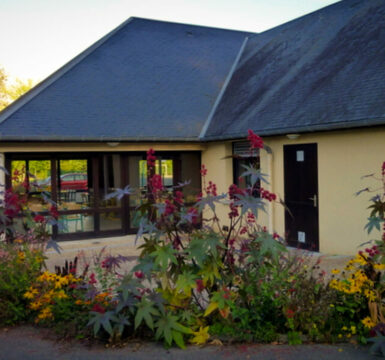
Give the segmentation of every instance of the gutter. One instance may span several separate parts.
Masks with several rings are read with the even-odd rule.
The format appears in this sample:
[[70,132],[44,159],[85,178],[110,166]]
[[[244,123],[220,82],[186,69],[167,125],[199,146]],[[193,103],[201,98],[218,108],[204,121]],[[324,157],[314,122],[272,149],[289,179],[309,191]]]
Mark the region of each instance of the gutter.
[[[306,133],[339,130],[351,129],[363,127],[370,127],[374,126],[385,125],[385,116],[367,119],[369,118],[364,118],[355,120],[351,120],[338,122],[332,122],[323,124],[283,127],[276,129],[263,129],[259,130],[251,127],[253,131],[257,133],[260,136],[272,136],[285,135],[291,133]],[[201,140],[208,142],[212,141],[229,140],[244,139],[247,135],[245,130],[245,132],[222,135],[216,135],[206,136]]]

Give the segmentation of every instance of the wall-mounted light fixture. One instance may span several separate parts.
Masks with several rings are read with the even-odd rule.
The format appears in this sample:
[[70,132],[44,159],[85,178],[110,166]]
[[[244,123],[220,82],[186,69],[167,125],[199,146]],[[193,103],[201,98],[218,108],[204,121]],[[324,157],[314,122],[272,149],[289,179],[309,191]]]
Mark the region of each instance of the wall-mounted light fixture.
[[295,140],[299,138],[300,136],[300,134],[287,134],[286,137],[291,140]]

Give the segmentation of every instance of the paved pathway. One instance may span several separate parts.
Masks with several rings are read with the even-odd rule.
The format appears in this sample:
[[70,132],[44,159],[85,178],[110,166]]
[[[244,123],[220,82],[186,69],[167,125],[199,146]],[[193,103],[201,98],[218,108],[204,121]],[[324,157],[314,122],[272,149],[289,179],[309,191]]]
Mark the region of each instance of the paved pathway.
[[86,346],[76,342],[57,342],[45,329],[41,330],[30,327],[17,327],[6,331],[0,329],[0,360],[128,360],[160,360],[165,359],[169,360],[178,359],[188,360],[192,359],[207,360],[221,359],[228,360],[242,359],[261,360],[361,360],[379,359],[369,354],[367,347],[356,346],[348,344],[338,345],[302,345],[298,346],[278,345],[243,345],[223,346],[189,347],[185,350],[173,348],[168,351],[158,344],[148,343],[141,344],[133,343],[118,349],[107,349],[101,345]]

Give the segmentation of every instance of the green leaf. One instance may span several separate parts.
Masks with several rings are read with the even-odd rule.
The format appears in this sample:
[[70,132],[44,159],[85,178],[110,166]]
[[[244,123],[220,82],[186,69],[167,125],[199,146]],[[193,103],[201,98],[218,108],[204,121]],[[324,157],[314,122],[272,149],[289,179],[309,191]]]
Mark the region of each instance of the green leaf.
[[181,291],[185,294],[189,296],[191,295],[191,290],[195,288],[196,288],[196,281],[197,276],[190,272],[186,271],[184,272],[178,276],[176,283],[176,290]]
[[179,317],[166,313],[161,316],[161,318],[156,322],[155,326],[157,329],[155,335],[156,340],[163,338],[165,339],[166,345],[171,346],[173,340],[179,345],[177,342],[181,342],[179,337],[176,341],[174,336],[173,331],[181,333],[191,334],[192,332],[191,330],[185,327],[177,322],[178,318]]
[[180,332],[173,330],[172,331],[172,335],[173,339],[177,346],[183,349],[187,348],[186,347],[183,338],[182,334]]
[[119,321],[116,317],[113,311],[108,311],[104,313],[94,312],[89,313],[94,317],[92,317],[86,326],[95,325],[93,326],[94,332],[95,337],[99,331],[101,327],[105,329],[111,336],[112,334],[112,327],[111,322],[117,322]]
[[384,219],[379,217],[372,216],[368,218],[368,222],[365,226],[364,229],[366,229],[369,235],[373,229],[373,228],[377,228],[375,229],[379,230],[381,229],[381,223],[385,222],[384,221]]
[[154,307],[154,302],[150,301],[149,302],[146,298],[142,298],[141,302],[136,305],[138,309],[135,318],[135,330],[139,327],[143,320],[144,320],[148,327],[152,330],[154,329],[153,315],[155,316],[159,316],[160,314],[158,310]]
[[155,264],[159,266],[163,271],[166,271],[169,265],[169,263],[172,263],[177,264],[177,260],[175,256],[176,251],[172,248],[171,244],[167,244],[162,246],[156,245],[156,250],[149,255],[155,258],[154,260]]

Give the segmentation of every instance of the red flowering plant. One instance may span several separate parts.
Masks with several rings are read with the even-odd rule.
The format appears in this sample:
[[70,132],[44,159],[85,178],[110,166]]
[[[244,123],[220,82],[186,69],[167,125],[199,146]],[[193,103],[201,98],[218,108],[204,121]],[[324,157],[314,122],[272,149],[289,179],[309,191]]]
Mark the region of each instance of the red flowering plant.
[[[250,185],[242,189],[234,184],[230,185],[227,193],[220,194],[215,183],[208,179],[208,171],[203,164],[200,171],[202,176],[202,190],[193,205],[187,204],[184,197],[184,183],[165,190],[160,176],[155,173],[156,155],[151,148],[147,153],[147,165],[148,183],[147,200],[138,209],[142,214],[137,237],[143,239],[139,261],[130,275],[122,278],[122,285],[117,293],[117,311],[103,316],[105,324],[108,317],[108,330],[113,332],[117,316],[123,314],[129,324],[135,323],[134,330],[138,333],[155,332],[156,339],[163,339],[168,346],[175,343],[183,348],[186,338],[195,343],[207,341],[209,337],[209,328],[219,321],[239,322],[239,315],[236,309],[251,306],[251,300],[246,291],[245,285],[256,271],[262,266],[266,269],[279,261],[285,250],[282,239],[276,233],[271,234],[257,222],[259,212],[265,210],[266,202],[277,201],[277,196],[256,184],[267,181],[260,170],[246,165],[244,176],[248,176]],[[250,152],[264,148],[262,139],[249,130]],[[217,212],[219,207],[228,207],[228,216],[227,227],[223,227]],[[101,315],[94,314],[97,323],[101,323]],[[258,324],[263,327],[262,321]]]
[[[45,249],[52,246],[58,249],[57,245],[51,239],[47,224],[54,220],[54,214],[43,214],[32,211],[28,206],[28,193],[29,185],[26,179],[24,168],[20,171],[16,170],[11,174],[6,173],[11,179],[13,187],[3,192],[0,201],[0,236],[4,241],[0,241],[0,291],[0,324],[12,324],[27,320],[31,313],[28,302],[24,295],[40,274],[45,266],[45,258],[44,253]],[[42,202],[47,200],[41,198]]]

